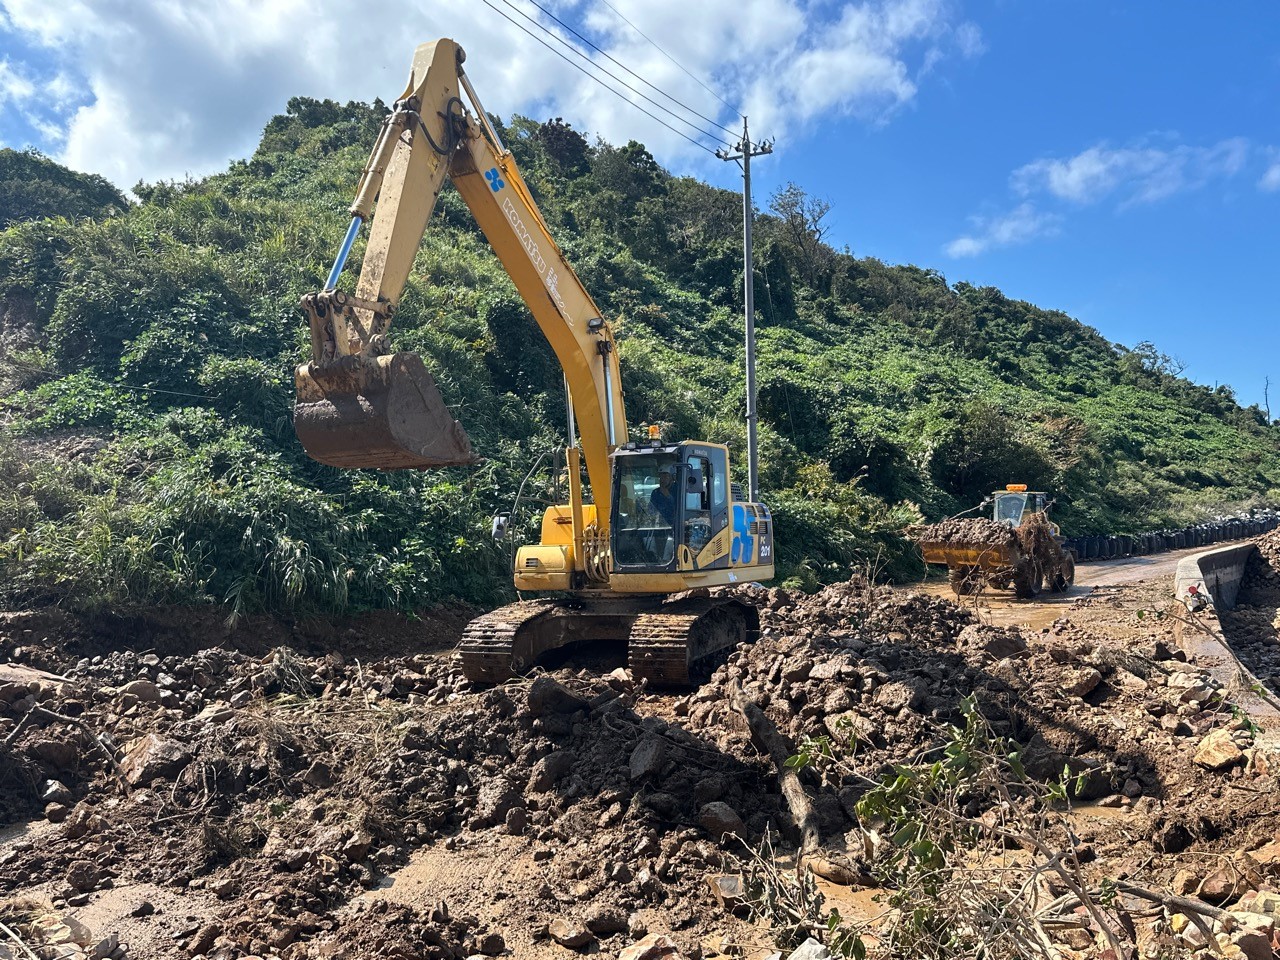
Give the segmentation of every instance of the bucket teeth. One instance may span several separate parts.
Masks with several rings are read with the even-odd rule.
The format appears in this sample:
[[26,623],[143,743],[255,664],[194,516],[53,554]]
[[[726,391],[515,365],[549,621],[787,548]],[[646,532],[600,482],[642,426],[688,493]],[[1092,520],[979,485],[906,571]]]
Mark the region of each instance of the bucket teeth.
[[293,421],[296,434],[310,456],[321,463],[344,468],[427,469],[476,463],[467,434],[445,405],[432,376],[415,353],[398,353],[374,358],[345,357],[322,366],[306,364],[296,369],[296,398]]

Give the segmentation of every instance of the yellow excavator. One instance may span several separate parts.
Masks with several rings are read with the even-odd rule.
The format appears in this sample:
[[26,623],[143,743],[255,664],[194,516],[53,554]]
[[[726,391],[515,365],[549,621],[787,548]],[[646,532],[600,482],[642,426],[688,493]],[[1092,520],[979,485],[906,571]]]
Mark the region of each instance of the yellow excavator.
[[[521,546],[515,555],[514,587],[545,597],[514,603],[477,618],[468,626],[459,647],[462,670],[471,681],[494,684],[532,667],[550,650],[581,641],[626,640],[629,666],[635,675],[666,686],[694,683],[720,652],[758,634],[757,609],[730,592],[708,588],[769,579],[774,573],[772,517],[765,504],[744,502],[731,478],[728,451],[724,445],[700,441],[666,442],[655,432],[633,441],[626,419],[618,354],[612,328],[557,247],[509,151],[504,148],[463,69],[465,54],[455,41],[443,39],[417,47],[408,83],[386,121],[359,182],[350,224],[323,291],[305,296],[301,305],[310,325],[312,360],[296,369],[295,431],[310,457],[342,468],[424,469],[471,464],[477,460],[463,427],[453,418],[419,356],[390,350],[388,330],[444,179],[450,176],[564,369],[567,396],[568,503],[549,506],[542,517],[540,543]],[[336,289],[340,274],[359,231],[373,213],[368,240],[354,296]]]

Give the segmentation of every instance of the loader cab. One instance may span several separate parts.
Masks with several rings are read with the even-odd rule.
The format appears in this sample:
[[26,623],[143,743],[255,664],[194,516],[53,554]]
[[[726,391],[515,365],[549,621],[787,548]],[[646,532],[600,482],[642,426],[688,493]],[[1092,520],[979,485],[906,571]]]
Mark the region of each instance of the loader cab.
[[1031,514],[1042,513],[1046,508],[1047,495],[1043,492],[1028,491],[1025,484],[1009,484],[1005,489],[993,492],[993,519],[997,522],[1005,523],[1016,528]]
[[711,539],[728,525],[730,498],[727,448],[714,444],[692,442],[668,445],[628,445],[613,451],[613,485],[612,554],[615,570],[624,573],[656,573],[690,569]]

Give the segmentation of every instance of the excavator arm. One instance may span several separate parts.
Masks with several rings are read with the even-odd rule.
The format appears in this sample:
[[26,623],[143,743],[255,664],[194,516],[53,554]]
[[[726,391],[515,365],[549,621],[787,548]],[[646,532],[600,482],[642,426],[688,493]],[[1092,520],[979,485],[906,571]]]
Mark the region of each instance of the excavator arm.
[[[628,437],[618,358],[611,328],[554,241],[510,153],[502,146],[463,70],[464,52],[453,40],[443,39],[417,47],[408,84],[387,120],[364,171],[351,209],[352,221],[324,291],[302,298],[311,329],[312,362],[298,368],[294,426],[309,455],[336,466],[422,469],[474,462],[468,438],[448,412],[428,371],[414,353],[389,353],[387,333],[445,177],[450,176],[556,355],[564,371],[596,510],[598,535],[607,535],[611,492],[609,453]],[[338,276],[360,228],[374,212],[355,296],[336,290]]]

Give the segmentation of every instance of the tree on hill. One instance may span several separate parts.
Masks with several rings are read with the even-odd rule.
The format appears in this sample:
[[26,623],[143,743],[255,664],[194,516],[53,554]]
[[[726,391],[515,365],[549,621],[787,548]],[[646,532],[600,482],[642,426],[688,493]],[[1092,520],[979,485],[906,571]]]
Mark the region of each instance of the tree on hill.
[[102,176],[73,171],[56,163],[34,149],[18,150],[4,148],[0,150],[0,229],[18,222],[61,216],[72,219],[105,217],[124,211],[130,205],[122,193]]

